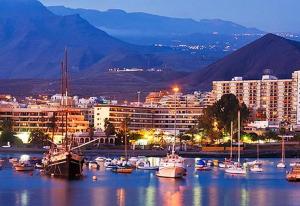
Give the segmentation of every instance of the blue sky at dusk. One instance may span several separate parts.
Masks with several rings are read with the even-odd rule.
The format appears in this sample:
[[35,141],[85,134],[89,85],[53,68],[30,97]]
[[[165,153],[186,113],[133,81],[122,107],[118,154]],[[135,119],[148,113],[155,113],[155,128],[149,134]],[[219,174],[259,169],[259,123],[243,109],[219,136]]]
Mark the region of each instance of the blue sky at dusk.
[[300,19],[299,15],[300,5],[300,0],[41,0],[41,2],[47,5],[62,5],[74,8],[87,8],[100,10],[115,9],[122,9],[129,12],[144,12],[166,16],[198,19],[208,19],[217,18],[225,20],[229,20],[249,27],[255,27],[266,31],[273,32],[287,31],[296,32],[300,32]]

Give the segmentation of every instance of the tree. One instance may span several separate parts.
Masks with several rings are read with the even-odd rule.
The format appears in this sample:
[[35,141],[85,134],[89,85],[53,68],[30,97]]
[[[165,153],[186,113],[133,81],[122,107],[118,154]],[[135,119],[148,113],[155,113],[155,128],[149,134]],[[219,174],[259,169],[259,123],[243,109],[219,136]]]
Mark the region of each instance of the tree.
[[49,140],[49,135],[45,134],[42,130],[36,129],[37,130],[33,130],[30,134],[29,139],[29,143],[33,145],[41,147],[44,146],[49,146],[51,144]]
[[136,141],[143,138],[142,134],[141,134],[137,132],[132,132],[128,133],[129,142],[130,141]]
[[11,118],[6,118],[2,120],[1,125],[1,130],[0,143],[1,145],[5,145],[9,143],[14,146],[22,145],[23,144],[22,140],[21,140],[17,137],[15,135],[13,131],[13,122]]
[[54,112],[50,119],[50,121],[47,126],[49,130],[50,129],[52,133],[51,140],[52,138],[52,143],[54,140],[54,134],[57,128],[56,120],[57,121],[56,115]]
[[241,117],[241,122],[243,122],[249,118],[250,113],[246,105],[243,103],[240,104],[239,101],[234,94],[225,94],[216,103],[212,105],[211,109],[212,111],[211,112],[213,116],[216,120],[218,124],[218,128],[223,131],[229,133],[230,131],[231,125],[231,121],[235,122],[237,125],[237,115],[238,111],[240,111]]
[[271,130],[268,130],[264,135],[266,139],[271,140],[271,139],[274,140],[281,140],[281,138],[276,134],[277,133]]
[[[121,125],[117,135],[118,137],[123,138],[123,143],[125,143],[125,135],[128,135],[129,131],[130,132],[128,128],[130,124],[130,120],[131,121],[129,117],[127,116],[126,116],[121,123]],[[128,139],[127,137],[127,144],[129,140]]]
[[231,129],[231,121],[237,125],[237,117],[238,111],[240,111],[241,117],[241,122],[242,122],[248,119],[250,113],[246,105],[242,102],[241,105],[235,95],[231,94],[226,94],[221,97],[222,98],[213,104],[213,105],[206,108],[203,115],[198,118],[197,125],[198,131],[201,131],[205,137],[209,137],[211,142],[215,142],[222,138],[223,134],[225,133],[229,134]]
[[116,133],[114,125],[108,120],[108,119],[107,117],[104,121],[104,129],[105,127],[104,131],[107,137],[108,137],[115,134]]

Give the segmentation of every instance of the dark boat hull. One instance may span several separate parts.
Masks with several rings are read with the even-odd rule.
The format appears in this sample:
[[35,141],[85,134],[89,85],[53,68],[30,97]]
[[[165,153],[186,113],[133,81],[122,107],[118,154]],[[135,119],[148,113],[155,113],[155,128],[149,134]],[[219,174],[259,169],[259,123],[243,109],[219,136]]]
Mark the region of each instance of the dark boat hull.
[[50,162],[44,166],[44,171],[46,175],[64,178],[73,179],[77,179],[81,177],[82,177],[82,173],[83,161],[81,160],[76,160],[71,157],[71,155],[68,155],[64,158],[56,161]]

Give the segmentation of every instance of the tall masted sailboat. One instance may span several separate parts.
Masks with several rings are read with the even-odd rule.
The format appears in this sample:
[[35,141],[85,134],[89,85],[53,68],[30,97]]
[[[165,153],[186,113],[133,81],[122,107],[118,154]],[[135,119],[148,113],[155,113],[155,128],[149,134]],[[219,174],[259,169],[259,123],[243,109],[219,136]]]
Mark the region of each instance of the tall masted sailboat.
[[180,157],[179,155],[175,154],[175,150],[176,132],[176,128],[177,112],[176,95],[179,90],[177,87],[173,89],[175,93],[175,111],[174,136],[172,148],[172,153],[166,157],[162,159],[161,159],[158,172],[155,174],[159,177],[178,178],[180,178],[186,175],[186,170],[184,162],[184,158]]
[[246,169],[245,169],[241,166],[240,159],[240,143],[241,145],[240,138],[240,128],[241,124],[240,115],[240,110],[238,110],[238,160],[237,164],[235,164],[231,166],[225,170],[225,173],[232,174],[247,174]]
[[68,67],[67,50],[65,50],[65,55],[64,60],[61,64],[62,75],[61,86],[62,92],[61,105],[62,109],[61,113],[62,121],[62,130],[64,138],[62,145],[58,145],[52,144],[52,146],[48,153],[44,155],[43,161],[44,167],[44,171],[46,175],[71,179],[80,178],[82,175],[83,160],[84,160],[83,156],[79,154],[74,151],[75,148],[72,148],[72,141],[68,137],[68,112],[69,114],[68,108],[69,104],[68,103]]

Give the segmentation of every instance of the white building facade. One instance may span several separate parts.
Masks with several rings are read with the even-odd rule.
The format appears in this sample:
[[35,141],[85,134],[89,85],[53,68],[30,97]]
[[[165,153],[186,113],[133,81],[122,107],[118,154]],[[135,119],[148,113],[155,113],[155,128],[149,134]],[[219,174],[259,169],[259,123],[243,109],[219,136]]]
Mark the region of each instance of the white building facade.
[[213,86],[212,95],[215,102],[222,97],[222,95],[231,93],[235,95],[240,102],[244,102],[254,115],[255,113],[254,120],[261,118],[272,123],[279,124],[284,122],[292,125],[296,128],[300,128],[300,71],[294,71],[291,79],[278,79],[271,75],[263,75],[262,80],[244,80],[240,77],[236,77],[229,81],[213,81]]

